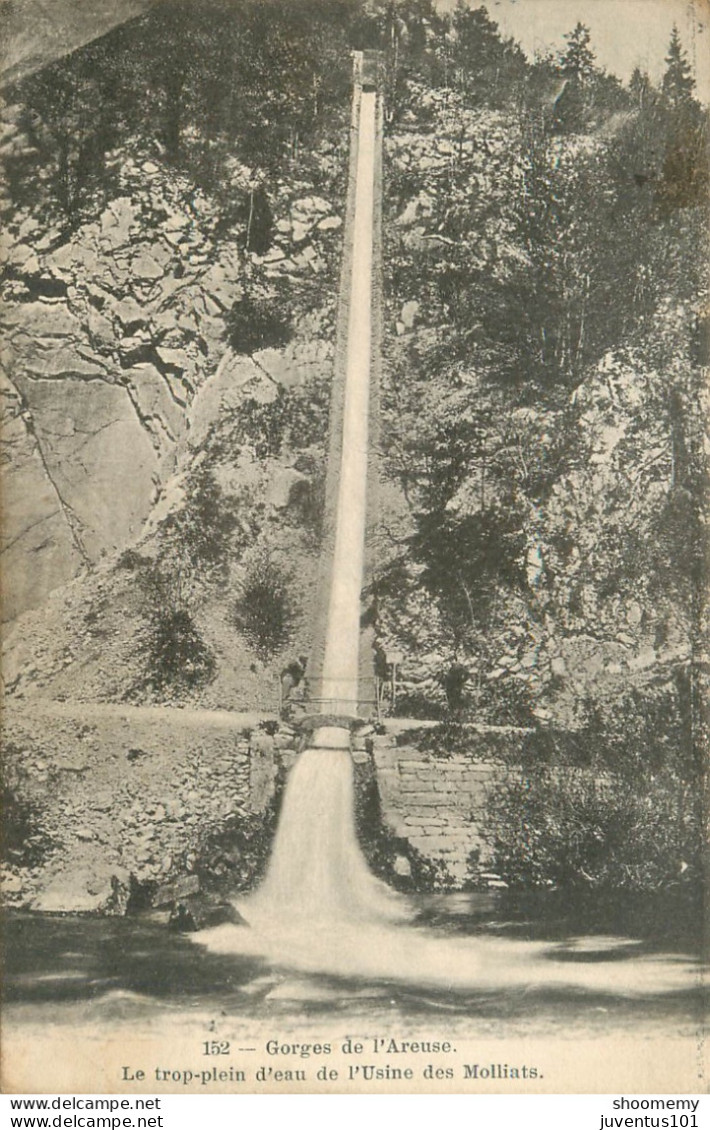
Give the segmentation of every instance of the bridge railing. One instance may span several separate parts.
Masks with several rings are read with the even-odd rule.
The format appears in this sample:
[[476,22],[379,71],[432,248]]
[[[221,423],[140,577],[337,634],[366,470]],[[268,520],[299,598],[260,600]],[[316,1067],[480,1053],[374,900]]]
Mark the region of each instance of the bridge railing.
[[[278,679],[279,710],[281,716],[288,707],[299,707],[309,712],[357,717],[374,716],[379,721],[382,716],[388,712],[391,680],[374,677],[361,677],[353,688],[353,694],[349,696],[335,696],[324,693],[314,693],[309,689],[307,677],[302,693],[295,696],[290,694],[284,695],[282,681]],[[323,680],[316,680],[313,691],[324,691]]]

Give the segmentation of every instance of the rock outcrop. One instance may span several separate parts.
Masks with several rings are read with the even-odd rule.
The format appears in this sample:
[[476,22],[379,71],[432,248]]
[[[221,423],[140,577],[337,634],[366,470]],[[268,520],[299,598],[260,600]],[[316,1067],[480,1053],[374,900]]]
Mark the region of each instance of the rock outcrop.
[[[226,346],[224,317],[242,293],[245,272],[259,272],[266,282],[290,276],[294,283],[334,267],[341,221],[326,198],[293,193],[284,185],[283,214],[270,251],[262,256],[244,252],[242,230],[218,235],[219,208],[185,179],[152,161],[127,158],[122,168],[123,192],[77,230],[46,229],[27,211],[13,215],[2,241],[7,264],[1,324],[4,340],[1,379],[5,422],[3,433],[5,452],[3,558],[5,621],[41,604],[48,593],[86,567],[136,541],[163,488],[176,469],[179,454],[191,432],[193,404],[197,415],[193,446],[204,438],[234,377]],[[298,348],[264,357],[259,374],[245,359],[245,380],[268,373],[275,381],[298,381],[309,363],[305,342]],[[216,376],[220,390],[206,399],[197,395]],[[312,357],[317,367],[329,353]]]

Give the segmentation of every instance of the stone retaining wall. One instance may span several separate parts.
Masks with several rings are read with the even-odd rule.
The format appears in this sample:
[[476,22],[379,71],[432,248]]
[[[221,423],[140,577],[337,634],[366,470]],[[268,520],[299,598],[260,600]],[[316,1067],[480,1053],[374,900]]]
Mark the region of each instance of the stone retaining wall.
[[511,728],[470,727],[476,739],[475,761],[470,753],[437,754],[420,750],[404,734],[388,733],[374,737],[373,754],[383,819],[393,834],[404,838],[426,858],[443,861],[449,874],[458,884],[470,877],[470,858],[473,852],[485,866],[488,848],[481,837],[477,815],[485,802],[487,789],[497,769],[491,756],[504,745],[508,754],[521,746],[525,731]]
[[47,867],[11,869],[4,877],[5,890],[41,910],[97,910],[110,898],[112,878],[162,882],[172,877],[206,830],[218,828],[228,816],[263,812],[274,794],[276,768],[275,747],[294,742],[287,732],[270,739],[255,716],[219,711],[35,702],[26,708],[7,712],[4,719],[5,780],[19,798],[42,813],[42,826],[57,847]]
[[[56,846],[46,864],[35,869],[9,865],[4,874],[5,891],[13,903],[48,910],[95,910],[107,905],[115,878],[124,885],[131,874],[140,882],[169,882],[189,864],[190,855],[206,832],[219,829],[229,817],[240,819],[265,812],[273,797],[280,771],[289,771],[297,756],[298,737],[291,728],[259,715],[217,711],[33,701],[8,709],[4,721],[5,779],[12,792],[42,815],[42,827]],[[472,749],[464,753],[427,752],[427,723],[391,719],[382,735],[364,732],[353,740],[357,789],[369,788],[376,779],[383,822],[396,836],[405,838],[425,859],[442,862],[456,885],[467,880],[471,853],[478,851],[485,864],[485,849],[476,820],[494,771],[496,752],[515,753],[525,732],[508,728],[470,727]]]

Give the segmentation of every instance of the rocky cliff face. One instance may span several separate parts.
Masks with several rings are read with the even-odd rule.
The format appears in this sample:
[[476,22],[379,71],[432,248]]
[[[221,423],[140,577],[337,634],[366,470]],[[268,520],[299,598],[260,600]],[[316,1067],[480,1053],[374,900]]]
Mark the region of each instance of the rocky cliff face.
[[[380,527],[371,547],[377,575],[368,612],[380,647],[398,658],[398,712],[452,721],[444,677],[454,664],[466,670],[460,714],[488,723],[533,726],[536,756],[569,732],[630,765],[688,755],[702,654],[707,396],[702,353],[706,170],[693,146],[705,127],[698,105],[672,106],[663,92],[625,90],[607,75],[586,76],[566,112],[556,104],[560,73],[550,59],[531,65],[498,39],[482,9],[444,21],[432,8],[400,6],[401,20],[367,6],[315,5],[312,28],[293,4],[165,3],[141,21],[18,88],[0,118],[0,154],[10,173],[3,213],[2,335],[4,680],[14,718],[12,802],[34,805],[46,857],[34,874],[23,856],[11,865],[17,898],[45,891],[44,907],[104,905],[112,875],[162,882],[181,875],[200,836],[231,814],[241,823],[255,746],[209,739],[197,754],[174,734],[179,706],[209,715],[219,709],[275,715],[281,667],[310,646],[320,545],[329,397],[347,152],[348,50],[363,39],[387,42],[382,413],[378,450]],[[136,743],[126,743],[115,704],[138,706]],[[233,812],[209,770],[211,758],[234,783]],[[83,875],[78,905],[63,884],[72,872]],[[446,727],[442,756],[449,757],[457,726]]]
[[[234,248],[218,249],[203,231],[210,228],[207,200],[186,202],[186,185],[173,185],[172,200],[157,165],[146,162],[126,170],[126,188],[132,179],[134,192],[112,201],[94,223],[84,225],[67,239],[60,231],[44,231],[28,217],[21,217],[6,238],[13,302],[3,306],[3,329],[6,346],[3,367],[13,473],[7,485],[5,616],[9,618],[40,603],[50,590],[75,574],[78,565],[92,563],[136,539],[161,487],[174,469],[176,448],[189,426],[188,408],[196,391],[223,352],[221,314],[238,288],[239,264]],[[29,574],[22,566],[29,553],[35,565]]]
[[[16,214],[3,239],[9,267],[2,312],[5,463],[4,618],[12,620],[25,609],[40,606],[49,592],[101,558],[134,543],[189,444],[193,451],[218,413],[223,395],[246,380],[298,382],[320,356],[312,318],[300,341],[282,356],[268,356],[260,369],[246,365],[236,377],[226,349],[224,315],[241,295],[245,275],[259,270],[265,282],[284,279],[295,289],[335,266],[340,218],[330,201],[282,184],[275,207],[277,231],[264,257],[245,253],[243,231],[221,239],[216,232],[219,208],[185,179],[153,162],[126,157],[121,168],[121,195],[109,202],[96,219],[73,232],[45,229],[27,213]],[[7,144],[21,144],[14,133]]]

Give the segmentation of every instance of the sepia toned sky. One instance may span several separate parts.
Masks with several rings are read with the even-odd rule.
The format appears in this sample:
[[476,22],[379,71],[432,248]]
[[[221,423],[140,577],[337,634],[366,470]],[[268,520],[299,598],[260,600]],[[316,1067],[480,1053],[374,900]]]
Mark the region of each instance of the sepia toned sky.
[[[599,65],[626,80],[637,64],[658,80],[666,67],[664,62],[673,25],[677,24],[683,45],[694,68],[698,97],[705,102],[710,101],[710,0],[482,0],[483,4],[505,33],[516,39],[531,57],[537,50],[556,49],[564,46],[563,36],[580,20],[590,28],[593,46]],[[455,0],[442,0],[442,7],[453,7]],[[472,7],[478,6],[475,0],[469,0]]]
[[[600,65],[626,80],[637,63],[655,79],[661,78],[673,22],[677,23],[681,39],[695,70],[698,98],[710,103],[710,0],[468,0],[472,8],[483,4],[505,33],[517,40],[531,58],[539,50],[563,48],[565,35],[579,20],[591,27],[593,47]],[[6,13],[0,71],[21,73],[39,67],[150,7],[157,0],[16,0]],[[457,0],[437,0],[442,10],[452,10]]]

